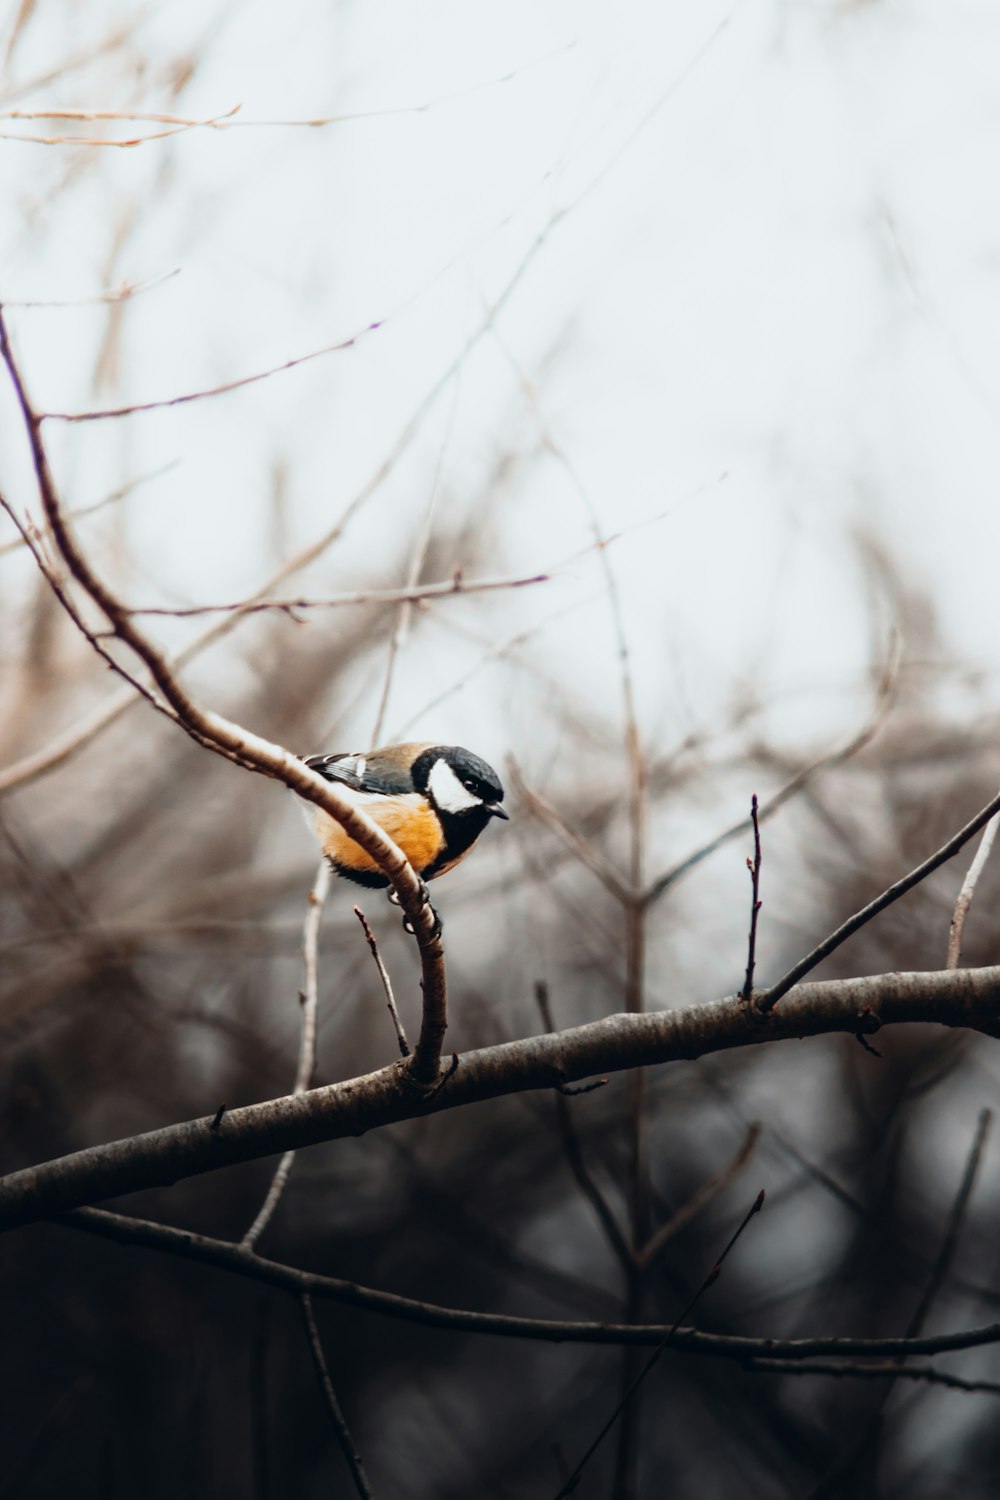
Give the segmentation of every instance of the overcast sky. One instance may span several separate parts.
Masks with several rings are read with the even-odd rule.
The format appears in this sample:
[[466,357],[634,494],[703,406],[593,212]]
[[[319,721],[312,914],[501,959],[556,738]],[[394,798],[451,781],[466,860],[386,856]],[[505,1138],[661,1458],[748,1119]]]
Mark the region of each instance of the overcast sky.
[[[258,584],[286,551],[323,531],[373,475],[429,391],[452,369],[392,473],[354,520],[340,548],[301,582],[315,591],[400,576],[419,516],[436,492],[439,527],[461,519],[489,539],[470,572],[520,572],[563,562],[591,542],[590,505],[607,533],[635,527],[613,548],[649,735],[682,735],[752,680],[795,732],[827,732],[863,713],[872,640],[854,537],[870,532],[930,591],[960,665],[994,671],[1000,400],[997,327],[1000,16],[994,5],[761,0],[732,4],[447,4],[121,5],[41,4],[12,45],[3,107],[141,109],[235,122],[121,150],[2,141],[4,300],[68,299],[178,271],[127,305],[109,353],[107,307],[16,310],[11,315],[39,404],[56,411],[167,397],[254,372],[369,329],[354,346],[229,396],[114,422],[50,427],[68,500],[84,504],[133,475],[176,464],[129,499],[116,522],[135,560],[130,593],[161,604],[222,600]],[[566,567],[551,584],[464,615],[491,637],[558,615],[533,644],[573,691],[615,693],[614,648],[593,555]],[[455,676],[462,646],[427,627],[440,649],[401,674],[389,722],[404,723]],[[6,483],[25,496],[23,450],[5,393],[0,458]],[[483,703],[466,693],[418,730],[458,736],[496,686],[486,674]],[[6,120],[9,136],[79,130],[126,136],[159,127]],[[28,85],[126,25],[123,45],[49,84]],[[283,531],[272,518],[276,465],[288,500]],[[330,115],[350,118],[313,129],[276,123]]]

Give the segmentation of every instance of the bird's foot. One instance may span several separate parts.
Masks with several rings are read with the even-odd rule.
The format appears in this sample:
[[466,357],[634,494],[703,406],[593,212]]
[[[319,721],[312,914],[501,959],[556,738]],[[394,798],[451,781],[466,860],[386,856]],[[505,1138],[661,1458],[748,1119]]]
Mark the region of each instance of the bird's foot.
[[[432,904],[426,886],[422,885],[421,890],[422,903],[429,908],[433,919],[431,937],[435,939],[440,937],[443,929],[443,925],[440,916]],[[408,917],[404,915],[402,923],[403,930],[410,935],[415,935],[413,924]],[[390,902],[396,906],[400,905],[399,897],[391,886],[387,894]]]

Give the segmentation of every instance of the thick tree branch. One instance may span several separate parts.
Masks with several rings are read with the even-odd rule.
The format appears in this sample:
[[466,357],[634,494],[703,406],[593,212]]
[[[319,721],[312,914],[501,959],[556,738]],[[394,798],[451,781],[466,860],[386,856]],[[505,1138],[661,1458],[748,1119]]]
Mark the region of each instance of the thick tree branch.
[[928,1022],[1000,1036],[1000,966],[929,973],[901,973],[799,985],[778,1010],[764,1016],[735,996],[704,1005],[664,1012],[618,1015],[558,1033],[515,1041],[464,1054],[454,1075],[429,1098],[401,1085],[406,1064],[400,1062],[371,1074],[292,1096],[229,1111],[215,1130],[210,1116],[86,1150],[14,1174],[0,1181],[0,1228],[9,1228],[94,1202],[280,1152],[364,1132],[391,1123],[518,1092],[550,1088],[597,1074],[698,1057],[722,1050],[834,1032],[850,1033],[909,1022]]

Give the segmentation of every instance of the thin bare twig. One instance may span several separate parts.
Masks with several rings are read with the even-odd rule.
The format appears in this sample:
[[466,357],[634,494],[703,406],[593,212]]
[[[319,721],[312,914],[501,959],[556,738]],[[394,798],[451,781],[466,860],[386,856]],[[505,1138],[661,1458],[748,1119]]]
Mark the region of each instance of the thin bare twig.
[[382,326],[381,321],[375,321],[351,336],[287,360],[261,371],[207,388],[183,393],[177,396],[110,408],[73,412],[46,411],[37,413],[40,419],[70,423],[81,423],[112,419],[185,405],[239,390],[333,353],[346,351],[354,347],[367,335],[378,330]]
[[[759,808],[759,818],[761,823],[774,816],[780,809],[808,786],[818,775],[853,758],[871,741],[885,719],[895,696],[902,656],[901,638],[895,630],[891,635],[886,663],[878,682],[873,707],[858,731],[843,744],[804,767]],[[745,832],[745,818],[741,818],[684,857],[654,880],[645,893],[646,904],[652,904],[675,883],[726,844]]]
[[447,620],[447,626],[485,648],[482,656],[455,681],[416,711],[393,734],[394,740],[404,740],[418,722],[434,713],[443,703],[463,690],[476,675],[492,663],[506,659],[519,647],[553,623],[589,607],[600,595],[594,595],[553,611],[538,621],[500,642],[492,641],[479,632],[452,619]]
[[[219,115],[203,119],[183,119],[179,117],[136,116],[132,118],[175,119],[176,123],[169,125],[164,129],[127,138],[91,137],[72,135],[37,135],[5,131],[0,133],[0,140],[45,145],[73,145],[91,148],[98,147],[129,148],[164,139],[195,129],[218,127],[240,109],[239,104]],[[48,113],[44,118],[66,118],[70,120],[130,118],[109,112],[88,115],[59,111]],[[18,111],[13,111],[0,118],[30,118],[31,116]]]
[[[182,607],[130,606],[130,614],[139,617],[193,618],[207,614],[237,612],[245,616],[269,611],[289,613],[307,610],[374,604],[398,604],[406,606],[458,595],[515,589],[550,582],[596,550],[593,544],[575,552],[540,571],[508,577],[477,579],[466,579],[461,569],[456,569],[451,578],[419,585],[415,578],[400,588],[360,590],[318,598],[297,597],[277,598],[260,598],[258,592],[246,599]],[[626,536],[632,531],[662,518],[663,513],[621,530],[603,543],[604,547]],[[106,499],[93,507],[68,513],[69,517],[84,515],[110,501]],[[500,650],[505,650],[522,639],[520,635]],[[419,548],[419,557],[426,555],[426,541]],[[379,736],[376,732],[372,738],[374,744]]]
[[508,762],[512,784],[527,810],[552,829],[577,859],[593,872],[605,887],[624,905],[631,903],[636,895],[600,851],[582,837],[547,800],[527,786],[517,761],[511,757]]
[[237,105],[225,114],[205,120],[165,113],[122,111],[101,109],[59,108],[47,110],[33,110],[13,109],[0,112],[0,120],[58,120],[87,123],[103,121],[123,121],[131,123],[151,123],[195,126],[232,118],[242,106]]
[[639,1252],[637,1257],[643,1269],[648,1269],[671,1239],[695,1219],[742,1171],[755,1151],[763,1133],[763,1125],[759,1122],[752,1122],[747,1131],[747,1135],[733,1159],[702,1186],[667,1220],[658,1228]]
[[[303,936],[304,988],[300,993],[300,1037],[297,1070],[292,1092],[293,1096],[301,1094],[311,1087],[315,1070],[318,1002],[318,939],[323,908],[329,891],[332,875],[328,862],[324,858],[319,864],[309,898]],[[252,1250],[273,1216],[288,1181],[296,1152],[289,1150],[281,1156],[265,1198],[258,1213],[241,1241],[242,1248]]]
[[923,1294],[907,1326],[905,1334],[906,1338],[916,1338],[922,1333],[927,1319],[951,1266],[968,1203],[975,1184],[993,1117],[991,1109],[984,1108],[980,1111],[976,1129],[963,1174],[949,1217],[942,1243]]
[[807,974],[858,931],[896,901],[925,880],[952,857],[1000,811],[999,793],[965,825],[932,855],[848,919],[787,972],[777,983],[756,997],[755,1004],[760,1011],[767,1013]]
[[957,899],[950,925],[946,967],[951,970],[959,966],[965,920],[979,879],[989,858],[1000,822],[1000,814],[996,814],[987,824],[977,850],[964,880]]
[[338,1444],[349,1468],[356,1492],[364,1500],[373,1500],[373,1494],[359,1453],[352,1437],[330,1377],[321,1342],[309,1293],[305,1291],[299,1299],[313,1362],[324,1396]]
[[178,266],[138,282],[124,281],[117,286],[102,292],[78,298],[29,300],[5,299],[4,307],[19,309],[60,309],[101,304],[117,304],[131,300],[145,292],[161,285],[179,274],[182,268]]
[[671,1328],[667,1332],[626,1392],[600,1431],[574,1468],[570,1478],[556,1493],[554,1500],[562,1500],[576,1489],[585,1467],[613,1427],[680,1327],[685,1317],[689,1315],[702,1296],[718,1279],[724,1262],[753,1217],[761,1210],[766,1195],[762,1189],[712,1268]]
[[383,986],[388,1009],[395,1029],[400,1055],[405,1058],[410,1055],[410,1049],[405,1031],[397,1009],[389,974],[380,954],[375,937],[363,911],[356,904],[353,909],[361,925]]
[[[418,103],[312,117],[264,119],[234,118],[241,106],[212,122],[218,130],[294,128],[316,129],[333,125],[412,114],[427,114],[443,106],[510,82],[527,70],[560,55],[574,44],[569,42],[507,70],[503,73]],[[109,120],[196,125],[204,122],[175,115],[79,108],[59,108],[44,110],[11,110],[0,113],[0,119],[91,121]],[[92,60],[99,52],[80,55],[51,74],[31,80],[15,92],[22,94],[36,92],[38,88]],[[100,50],[119,44],[126,34],[115,33]]]
[[295,597],[252,601],[238,600],[227,603],[177,607],[128,607],[133,616],[156,616],[176,618],[187,618],[216,613],[238,613],[248,615],[271,611],[289,613],[307,610],[374,604],[398,604],[405,607],[428,600],[485,592],[514,589],[551,581],[551,572],[541,572],[504,578],[467,580],[457,571],[451,578],[421,585],[410,585],[395,589],[362,590],[319,598]]
[[273,1261],[242,1249],[240,1245],[154,1222],[94,1208],[80,1208],[58,1217],[55,1223],[123,1245],[151,1250],[198,1263],[298,1297],[305,1291],[318,1298],[421,1326],[486,1336],[599,1346],[630,1345],[639,1348],[657,1346],[670,1334],[670,1352],[727,1359],[742,1364],[767,1357],[798,1363],[812,1358],[869,1359],[931,1356],[1000,1344],[1000,1323],[912,1339],[835,1336],[817,1336],[789,1339],[711,1333],[684,1326],[542,1319],[448,1307],[384,1291]]
[[756,945],[758,918],[762,903],[759,898],[760,874],[762,855],[758,813],[758,796],[753,793],[751,801],[751,817],[754,839],[754,858],[747,857],[746,863],[751,877],[752,887],[751,917],[748,939],[748,954],[745,978],[741,997],[745,1005],[750,1002],[753,991],[753,980],[756,956]]

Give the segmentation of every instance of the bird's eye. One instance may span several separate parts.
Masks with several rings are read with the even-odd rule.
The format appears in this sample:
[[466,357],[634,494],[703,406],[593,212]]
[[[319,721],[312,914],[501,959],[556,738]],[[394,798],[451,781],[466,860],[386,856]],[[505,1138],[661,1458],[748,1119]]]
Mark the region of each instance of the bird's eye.
[[471,792],[475,792],[476,790],[475,783],[469,779],[465,779],[463,782],[464,787]]

